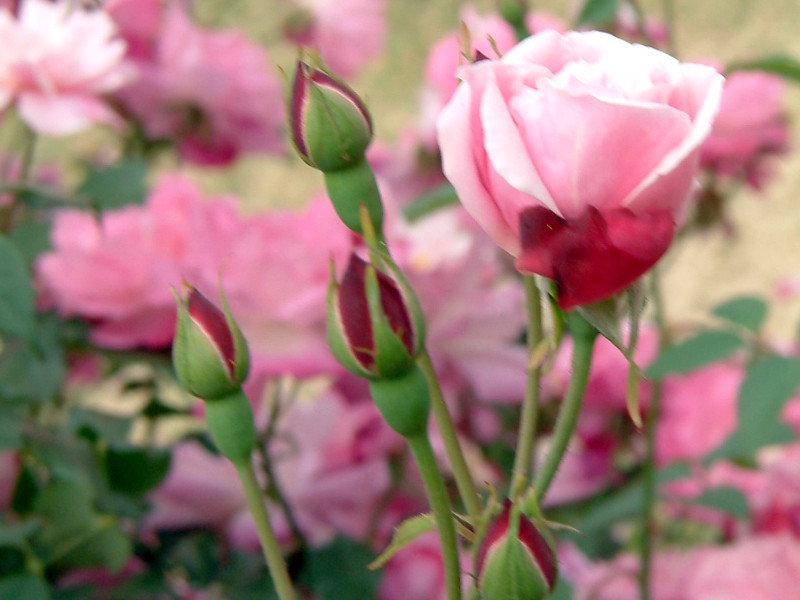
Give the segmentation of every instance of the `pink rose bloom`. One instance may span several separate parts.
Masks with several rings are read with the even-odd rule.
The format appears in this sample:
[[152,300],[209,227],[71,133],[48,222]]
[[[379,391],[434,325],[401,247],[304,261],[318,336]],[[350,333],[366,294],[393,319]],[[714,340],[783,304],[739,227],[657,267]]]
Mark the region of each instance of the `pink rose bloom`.
[[469,33],[469,40],[462,39],[463,32],[452,33],[437,42],[431,49],[427,58],[422,96],[421,118],[419,127],[424,145],[431,151],[437,148],[435,125],[440,112],[453,96],[459,83],[458,68],[467,60],[461,55],[465,48],[465,44],[469,43],[471,56],[480,55],[497,59],[497,52],[504,53],[512,48],[516,43],[517,39],[513,28],[499,14],[481,15],[469,4],[461,9],[461,23]]
[[691,576],[685,583],[685,597],[689,600],[729,600],[743,598],[758,600],[786,600],[797,597],[800,578],[800,540],[782,535],[750,538],[742,540],[731,546],[708,549],[692,571]]
[[698,460],[721,444],[736,428],[738,420],[738,391],[744,377],[742,366],[718,363],[682,376],[668,378],[664,384],[661,412],[659,419],[656,447],[657,460],[661,465],[680,460]]
[[[663,552],[654,557],[651,594],[652,600],[730,600],[742,598],[757,600],[785,600],[796,597],[797,582],[800,577],[800,542],[785,536],[766,536],[743,539],[732,545],[699,547],[687,553]],[[574,548],[566,547],[559,550],[562,571],[575,587],[575,600],[635,600],[639,599],[638,584],[638,559],[628,554],[621,555],[609,562],[592,564]]]
[[739,71],[733,73],[727,78],[723,90],[719,113],[715,119],[711,133],[701,147],[701,166],[725,177],[740,177],[756,189],[762,187],[768,174],[764,164],[769,157],[786,153],[789,146],[788,116],[786,106],[786,85],[782,78],[766,73],[754,71]]
[[272,75],[267,53],[234,31],[208,31],[195,26],[178,7],[171,7],[163,17],[153,59],[136,61],[140,79],[121,91],[117,98],[142,124],[146,135],[153,139],[171,138],[176,140],[181,156],[189,161],[204,165],[227,165],[243,152],[262,152],[279,153],[283,151],[284,100],[281,82]]
[[78,211],[65,211],[58,216],[51,235],[53,250],[43,255],[36,264],[40,287],[62,315],[80,317],[93,322],[92,338],[95,343],[108,348],[163,347],[170,345],[174,332],[175,300],[170,287],[178,288],[185,279],[210,298],[218,298],[220,275],[232,310],[250,343],[254,376],[290,372],[298,376],[338,370],[325,340],[325,296],[329,280],[329,259],[342,263],[353,245],[348,231],[340,224],[329,202],[322,197],[302,211],[277,211],[249,217],[241,215],[233,198],[205,198],[197,186],[178,176],[165,177],[150,194],[145,205],[107,212],[100,218]]
[[126,44],[117,38],[113,22],[102,10],[86,11],[66,1],[25,0],[20,7],[18,18],[5,10],[0,10],[0,37],[5,48],[0,56],[0,111],[15,103],[24,122],[40,135],[59,136],[73,134],[97,123],[119,125],[121,120],[100,97],[117,89],[129,80],[131,74],[122,64]]
[[352,76],[367,62],[382,53],[386,27],[385,18],[385,0],[293,0],[301,10],[288,21],[285,29],[288,37],[297,44],[316,50],[328,68],[345,79]]
[[109,14],[117,26],[120,37],[127,43],[127,58],[135,60],[150,60],[154,58],[155,49],[163,15],[164,2],[160,0],[106,0],[103,5],[104,10]]
[[651,48],[636,46],[600,32],[558,34],[547,30],[520,43],[500,60],[483,60],[461,69],[462,84],[437,121],[444,170],[464,205],[495,242],[517,258],[517,269],[555,279],[562,309],[600,301],[624,289],[645,272],[667,251],[694,188],[700,145],[708,133],[718,105],[723,79],[712,67],[682,63]]

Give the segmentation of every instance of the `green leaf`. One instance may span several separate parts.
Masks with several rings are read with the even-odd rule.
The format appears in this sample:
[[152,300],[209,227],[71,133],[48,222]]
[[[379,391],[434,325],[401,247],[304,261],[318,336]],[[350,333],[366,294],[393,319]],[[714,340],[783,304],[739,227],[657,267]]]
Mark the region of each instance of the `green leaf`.
[[657,358],[644,372],[647,377],[658,379],[673,373],[686,373],[729,357],[743,346],[743,342],[739,337],[732,333],[720,331],[707,331],[700,333],[664,350]]
[[371,563],[367,566],[371,571],[382,567],[399,551],[415,540],[422,534],[436,529],[436,524],[435,520],[431,514],[422,514],[407,519],[395,528],[391,542],[387,548]]
[[0,523],[0,546],[19,546],[36,532],[41,526],[41,521],[37,518],[30,518],[19,523],[13,524]]
[[587,0],[584,4],[574,26],[577,27],[587,25],[605,25],[610,23],[616,18],[618,10],[618,0]]
[[133,541],[114,522],[112,518],[107,516],[97,516],[91,529],[95,532],[74,548],[63,558],[64,562],[80,567],[101,566],[113,573],[119,572],[125,565],[133,552]]
[[158,486],[166,476],[169,470],[171,455],[168,450],[157,448],[141,448],[118,446],[108,448],[106,455],[106,470],[111,489],[133,495],[141,495]]
[[800,83],[800,61],[791,56],[779,54],[762,57],[752,61],[740,62],[729,65],[727,71],[730,72],[744,70],[751,70],[762,71],[780,76],[796,83]]
[[50,401],[58,394],[66,372],[65,361],[59,338],[58,319],[52,315],[45,315],[38,319],[38,326],[34,332],[35,338],[31,343],[19,339],[9,340],[0,356],[0,400],[15,402],[24,402],[45,403]]
[[7,600],[49,600],[51,596],[47,583],[43,578],[33,574],[26,573],[0,579],[0,599]]
[[628,349],[623,339],[619,323],[619,313],[617,303],[617,299],[612,297],[608,299],[594,304],[578,307],[577,312],[603,336],[615,346],[627,357],[628,355]]
[[708,490],[698,497],[693,500],[693,503],[699,505],[719,510],[736,517],[743,519],[747,519],[750,514],[749,507],[746,498],[740,490],[732,487],[719,487]]
[[17,224],[9,234],[9,240],[14,244],[21,255],[26,265],[30,268],[38,257],[40,255],[51,248],[50,239],[51,222],[28,220],[21,223]]
[[767,315],[767,305],[762,299],[755,297],[740,297],[724,302],[713,309],[713,314],[722,319],[745,328],[756,333],[762,327]]
[[404,215],[409,222],[413,222],[439,210],[454,205],[458,203],[458,197],[452,185],[445,183],[420,197],[403,210]]
[[300,578],[310,587],[313,594],[325,600],[353,600],[353,590],[358,590],[358,600],[374,600],[376,588],[380,579],[380,573],[368,570],[367,565],[375,558],[371,552],[356,542],[337,537],[330,545],[309,553],[305,567]]
[[147,193],[146,177],[147,173],[146,162],[136,159],[127,159],[118,164],[107,167],[90,167],[89,174],[77,190],[77,193],[90,199],[98,210],[117,209],[130,204],[142,204]]
[[738,408],[738,428],[720,447],[709,455],[708,460],[720,458],[734,458],[753,462],[756,451],[764,446],[784,443],[797,439],[792,430],[779,419],[786,401],[794,395],[800,385],[800,359],[778,356],[773,356],[758,361],[750,367],[739,391]]
[[26,263],[22,255],[13,243],[4,236],[0,235],[0,334],[6,334],[31,339],[35,328],[35,318],[34,293]]

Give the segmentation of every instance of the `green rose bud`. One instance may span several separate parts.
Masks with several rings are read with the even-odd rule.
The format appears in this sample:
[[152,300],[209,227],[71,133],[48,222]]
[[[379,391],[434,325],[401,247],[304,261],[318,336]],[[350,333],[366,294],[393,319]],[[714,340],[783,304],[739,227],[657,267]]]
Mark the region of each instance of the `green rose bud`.
[[503,511],[491,525],[479,551],[477,566],[478,587],[484,600],[542,600],[552,591],[557,579],[557,561],[553,550],[545,537],[537,529],[530,520],[523,515],[517,507],[507,500]]
[[323,71],[298,60],[296,72],[292,86],[289,111],[289,122],[292,140],[301,158],[310,165],[325,172],[347,168],[363,161],[365,152],[372,139],[373,131],[371,118],[364,104],[354,91],[342,81]]
[[246,342],[232,316],[223,294],[222,297],[223,310],[219,309],[192,286],[187,286],[188,294],[186,298],[178,298],[176,331],[172,349],[173,362],[178,379],[189,392],[205,400],[220,398],[238,391],[249,370],[249,355]]
[[333,280],[328,293],[328,314],[327,327],[329,344],[336,358],[346,369],[359,376],[371,379],[396,378],[411,370],[424,342],[424,322],[421,310],[413,293],[401,273],[392,267],[388,273],[380,271],[353,253],[341,283]]

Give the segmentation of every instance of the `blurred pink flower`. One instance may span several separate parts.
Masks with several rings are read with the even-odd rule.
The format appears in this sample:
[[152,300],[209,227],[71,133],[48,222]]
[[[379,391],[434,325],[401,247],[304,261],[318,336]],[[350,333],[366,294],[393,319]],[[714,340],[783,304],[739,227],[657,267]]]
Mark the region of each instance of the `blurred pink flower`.
[[[271,75],[269,59],[265,50],[249,42],[236,31],[208,31],[195,26],[178,6],[171,6],[163,15],[153,58],[134,61],[140,77],[137,81],[121,90],[117,97],[123,106],[142,122],[145,135],[153,139],[174,138],[181,156],[191,162],[206,165],[227,165],[243,152],[265,152],[278,153],[284,150],[283,129],[285,112],[282,86],[277,78]],[[137,34],[134,26],[123,25],[123,30],[132,35]],[[142,16],[134,11],[117,13],[123,15]]]
[[154,58],[155,51],[164,10],[164,0],[106,0],[103,5],[104,10],[109,14],[117,26],[120,37],[127,43],[127,58],[137,60],[150,60]]
[[[316,389],[311,383],[311,389],[287,401],[280,411],[270,452],[275,477],[302,531],[313,546],[325,545],[338,533],[354,539],[365,539],[379,501],[390,485],[389,468],[382,448],[363,444],[359,429],[353,423],[364,423],[363,407],[373,408],[365,397],[362,403],[349,404],[331,388]],[[166,482],[149,497],[153,507],[146,520],[147,527],[154,530],[201,526],[224,530],[237,547],[258,549],[258,541],[253,522],[234,468],[227,460],[212,455],[195,442],[185,442],[175,447],[171,470]],[[275,534],[282,540],[292,539],[286,516],[277,505],[269,504]],[[257,410],[267,412],[270,408],[262,405]]]
[[[800,542],[787,536],[764,536],[742,539],[731,545],[698,547],[686,553],[662,552],[655,556],[651,593],[653,600],[730,600],[742,598],[757,600],[785,600],[796,597],[797,582],[800,577]],[[562,571],[575,587],[575,600],[638,600],[638,559],[628,554],[620,555],[610,562],[592,563],[572,547],[562,547],[560,551]]]
[[328,68],[341,77],[348,78],[354,75],[368,61],[382,53],[386,27],[385,18],[385,0],[293,0],[300,11],[290,18],[285,28],[286,35],[296,43],[316,51]]
[[0,37],[3,41],[4,50],[0,57],[0,111],[15,103],[23,120],[38,134],[56,136],[73,134],[97,123],[117,125],[121,123],[119,116],[106,105],[101,96],[117,89],[129,80],[132,73],[123,66],[122,59],[125,52],[125,43],[117,37],[113,22],[104,11],[86,11],[67,1],[26,0],[21,7],[17,18],[5,10],[0,10]]
[[[520,280],[504,271],[497,249],[483,236],[467,225],[463,211],[459,206],[437,211],[409,224],[398,217],[387,231],[390,247],[416,293],[426,316],[427,348],[438,370],[447,378],[448,374],[469,385],[479,399],[484,401],[516,403],[521,401],[525,385],[526,349],[517,341],[524,326],[523,292]],[[457,389],[459,383],[451,381]]]
[[298,376],[338,370],[327,347],[324,328],[325,304],[330,258],[343,262],[352,245],[350,234],[339,222],[329,202],[322,197],[300,212],[278,211],[247,217],[240,214],[233,198],[204,198],[199,188],[181,176],[165,176],[148,197],[146,205],[106,212],[100,219],[79,211],[65,211],[58,216],[52,232],[53,251],[44,254],[36,264],[40,287],[62,315],[83,317],[93,323],[92,338],[96,344],[109,348],[162,347],[170,345],[174,331],[175,301],[170,289],[185,280],[209,297],[218,297],[220,276],[231,308],[249,342],[253,360],[253,376],[290,372]]
[[665,379],[656,442],[657,461],[662,464],[680,460],[697,460],[718,446],[735,430],[738,420],[738,391],[744,376],[744,370],[738,365],[718,363],[682,376],[670,377]]
[[701,147],[701,166],[721,176],[741,178],[754,188],[761,188],[769,175],[767,161],[770,157],[786,153],[789,148],[788,119],[785,82],[778,76],[756,71],[735,71],[728,76],[723,89],[721,105],[710,134]]
[[[378,600],[445,600],[447,597],[441,552],[438,537],[435,532],[429,532],[422,535],[400,551],[387,563],[378,592]],[[461,557],[462,571],[462,583],[465,590],[472,581],[471,574],[474,569],[468,554],[463,552]]]

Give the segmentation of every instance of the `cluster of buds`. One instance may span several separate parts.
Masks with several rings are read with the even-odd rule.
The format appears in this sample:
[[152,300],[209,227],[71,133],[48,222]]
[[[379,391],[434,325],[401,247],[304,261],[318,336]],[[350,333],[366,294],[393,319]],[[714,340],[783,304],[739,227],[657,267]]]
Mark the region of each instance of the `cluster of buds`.
[[289,126],[293,143],[300,157],[309,165],[323,172],[327,192],[338,215],[346,226],[357,233],[362,234],[361,205],[367,208],[373,230],[382,232],[383,210],[380,195],[374,175],[364,156],[373,136],[372,120],[364,103],[353,90],[342,81],[324,70],[298,60],[289,103]]
[[339,363],[354,374],[369,380],[372,396],[387,423],[396,431],[406,437],[422,434],[425,430],[429,411],[429,400],[427,382],[415,362],[424,345],[424,320],[417,300],[400,270],[389,260],[382,271],[353,253],[341,282],[333,278],[328,294],[328,308],[327,329],[330,346]]
[[483,600],[544,600],[554,588],[557,578],[557,562],[554,550],[546,538],[528,518],[522,513],[520,507],[507,500],[502,512],[491,524],[479,550],[477,564],[477,585]]
[[178,379],[189,392],[205,401],[205,413],[210,435],[221,453],[234,463],[248,460],[256,442],[256,434],[252,410],[248,400],[240,389],[249,372],[249,353],[246,342],[232,315],[223,294],[221,298],[223,309],[219,309],[195,288],[188,285],[186,298],[178,297],[178,308],[176,330],[172,351],[174,368]]

